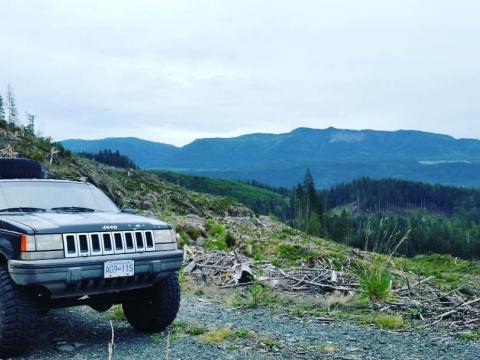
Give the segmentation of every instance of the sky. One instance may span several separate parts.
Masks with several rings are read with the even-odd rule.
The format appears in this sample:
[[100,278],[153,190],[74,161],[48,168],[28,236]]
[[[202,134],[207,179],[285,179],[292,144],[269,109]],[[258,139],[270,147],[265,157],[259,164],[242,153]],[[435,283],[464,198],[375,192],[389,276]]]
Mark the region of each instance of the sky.
[[0,93],[4,96],[8,82],[12,85],[21,115],[27,111],[37,116],[37,131],[55,139],[133,136],[178,145],[203,137],[226,137],[255,132],[286,132],[298,127],[396,130],[415,129],[449,134],[457,137],[480,138],[480,1],[380,0],[314,0],[310,1],[262,0],[187,1],[181,0],[68,0],[0,0]]

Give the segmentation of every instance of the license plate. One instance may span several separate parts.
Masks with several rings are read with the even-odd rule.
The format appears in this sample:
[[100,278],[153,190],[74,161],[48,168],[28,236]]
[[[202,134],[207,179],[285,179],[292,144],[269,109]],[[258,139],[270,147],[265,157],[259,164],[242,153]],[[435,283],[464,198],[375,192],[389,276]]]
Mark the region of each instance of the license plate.
[[104,278],[126,277],[134,275],[134,260],[120,260],[118,261],[108,261],[104,263]]

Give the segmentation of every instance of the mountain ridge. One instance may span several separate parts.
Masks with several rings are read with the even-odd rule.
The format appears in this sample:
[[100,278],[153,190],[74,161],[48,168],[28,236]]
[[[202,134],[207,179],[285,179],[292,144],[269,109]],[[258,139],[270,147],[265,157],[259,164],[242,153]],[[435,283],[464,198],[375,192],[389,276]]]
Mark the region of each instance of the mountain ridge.
[[[260,133],[247,134],[229,138],[209,138],[197,139],[181,147],[134,138],[111,138],[95,140],[66,140],[61,143],[68,149],[75,152],[90,152],[105,149],[117,150],[131,158],[142,168],[155,168],[207,176],[240,179],[254,179],[274,185],[292,185],[300,179],[306,168],[310,168],[317,178],[323,179],[318,184],[323,187],[351,180],[361,176],[402,178],[455,185],[472,186],[480,186],[480,140],[474,139],[455,138],[449,135],[413,130],[379,131],[370,129],[362,130],[339,129],[335,128],[318,129],[302,127],[280,134]],[[452,171],[456,172],[455,176],[449,175]]]

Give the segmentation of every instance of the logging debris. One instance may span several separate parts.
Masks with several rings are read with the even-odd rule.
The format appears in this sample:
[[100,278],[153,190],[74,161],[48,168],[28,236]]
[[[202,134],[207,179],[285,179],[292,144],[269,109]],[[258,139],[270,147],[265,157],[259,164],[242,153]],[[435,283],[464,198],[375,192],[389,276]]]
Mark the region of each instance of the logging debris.
[[[344,268],[340,269],[327,259],[321,259],[315,262],[313,267],[296,267],[281,269],[266,261],[256,261],[236,251],[229,252],[217,250],[209,251],[201,247],[184,246],[184,272],[191,275],[196,281],[224,288],[231,288],[245,286],[258,283],[269,287],[273,290],[290,293],[300,293],[316,295],[337,292],[347,295],[358,293],[362,291],[359,281],[358,270]],[[441,290],[432,277],[422,277],[415,274],[397,270],[393,272],[397,280],[404,285],[392,289],[390,299],[376,302],[370,305],[376,311],[388,314],[396,314],[401,313],[407,318],[420,321],[426,327],[433,326],[438,324],[453,330],[471,330],[480,326],[480,294],[460,288],[448,291]]]

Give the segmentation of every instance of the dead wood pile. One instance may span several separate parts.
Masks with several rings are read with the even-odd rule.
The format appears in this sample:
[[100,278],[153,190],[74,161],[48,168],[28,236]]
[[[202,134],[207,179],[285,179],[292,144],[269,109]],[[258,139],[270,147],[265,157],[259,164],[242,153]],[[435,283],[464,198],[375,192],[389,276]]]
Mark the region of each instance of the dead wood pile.
[[242,254],[215,250],[209,251],[196,247],[185,247],[185,266],[184,271],[207,283],[217,285],[221,287],[233,287],[258,283],[267,284],[272,288],[280,291],[293,292],[323,293],[337,290],[347,292],[356,291],[359,285],[354,276],[346,272],[336,270],[331,262],[323,262],[321,266],[313,268],[304,268],[300,267],[285,269],[281,269],[267,262],[255,262]]
[[[315,267],[296,267],[285,269],[281,269],[268,262],[256,262],[240,253],[220,251],[207,251],[203,248],[186,246],[184,272],[192,275],[197,281],[225,288],[236,287],[258,283],[266,285],[277,291],[314,294],[323,294],[335,291],[339,291],[347,294],[361,291],[357,276],[353,270],[343,269],[339,271],[333,263],[327,259],[315,262]],[[405,285],[392,290],[392,300],[379,301],[371,305],[380,312],[395,314],[401,313],[406,317],[417,319],[427,327],[438,324],[456,330],[466,330],[480,327],[480,294],[466,287],[448,291],[441,290],[435,282],[432,277],[421,277],[411,273],[399,271],[393,272],[397,279],[403,278]]]
[[397,289],[393,289],[394,300],[376,304],[377,309],[383,312],[394,312],[403,311],[408,313],[411,317],[422,321],[426,326],[430,326],[438,324],[453,329],[472,329],[480,326],[480,298],[475,290],[464,287],[448,291],[442,291],[434,281],[432,277],[419,277],[415,280],[412,279],[412,274],[404,273],[403,275],[406,280],[406,285]]

